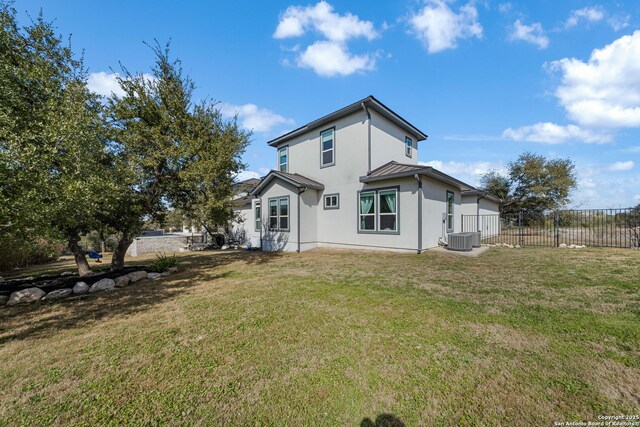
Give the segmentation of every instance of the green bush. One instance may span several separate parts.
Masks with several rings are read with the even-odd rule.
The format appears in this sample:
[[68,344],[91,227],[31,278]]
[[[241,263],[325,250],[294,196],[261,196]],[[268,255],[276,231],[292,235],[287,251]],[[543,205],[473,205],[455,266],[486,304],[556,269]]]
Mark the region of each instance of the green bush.
[[0,271],[4,271],[11,270],[18,267],[23,267],[31,265],[42,264],[56,260],[61,256],[65,249],[65,245],[62,241],[43,239],[37,239],[32,241],[19,238],[18,236],[8,235],[4,235],[0,240]]
[[154,272],[161,272],[159,273],[165,272],[174,267],[178,267],[178,260],[175,254],[171,256],[167,256],[165,252],[157,255],[155,260],[149,267],[150,270]]

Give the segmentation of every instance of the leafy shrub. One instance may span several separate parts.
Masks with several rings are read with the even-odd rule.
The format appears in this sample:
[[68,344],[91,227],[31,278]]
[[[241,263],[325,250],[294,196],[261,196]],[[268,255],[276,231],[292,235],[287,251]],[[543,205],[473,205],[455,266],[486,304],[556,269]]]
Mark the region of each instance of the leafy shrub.
[[19,267],[24,267],[30,265],[42,264],[56,260],[63,252],[65,248],[65,243],[57,240],[40,239],[36,239],[32,241],[12,235],[5,235],[0,240],[0,271],[10,270]]
[[161,272],[159,273],[165,272],[174,267],[178,267],[178,260],[174,253],[172,256],[167,256],[165,252],[157,255],[154,261],[149,267],[150,270],[156,272]]

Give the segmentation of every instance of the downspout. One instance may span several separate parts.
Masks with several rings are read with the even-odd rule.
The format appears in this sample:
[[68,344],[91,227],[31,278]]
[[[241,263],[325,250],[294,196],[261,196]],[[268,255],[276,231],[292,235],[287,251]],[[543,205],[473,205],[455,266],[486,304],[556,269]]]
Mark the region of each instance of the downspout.
[[368,164],[367,175],[370,175],[371,171],[371,163],[372,165],[371,156],[371,115],[369,111],[364,102],[362,102],[361,105],[367,115],[367,119],[368,127],[367,132],[368,130]]
[[299,189],[298,187],[297,200],[297,252],[300,253],[301,251],[301,244],[300,240],[301,236],[301,219],[300,214],[301,210],[300,208],[301,194],[305,192],[308,189],[305,187],[300,187]]
[[414,176],[418,182],[418,192],[417,190],[418,198],[418,240],[417,253],[421,255],[422,249],[422,203],[423,193],[422,180],[420,174],[415,174]]

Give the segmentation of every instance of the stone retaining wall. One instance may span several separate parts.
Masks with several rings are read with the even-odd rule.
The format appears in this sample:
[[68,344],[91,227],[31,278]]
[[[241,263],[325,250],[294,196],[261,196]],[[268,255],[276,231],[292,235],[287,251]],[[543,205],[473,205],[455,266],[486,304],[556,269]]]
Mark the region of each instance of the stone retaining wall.
[[169,254],[185,251],[187,246],[187,237],[183,236],[157,236],[153,237],[141,237],[135,238],[127,251],[127,255],[133,257],[148,253],[156,253],[165,252]]

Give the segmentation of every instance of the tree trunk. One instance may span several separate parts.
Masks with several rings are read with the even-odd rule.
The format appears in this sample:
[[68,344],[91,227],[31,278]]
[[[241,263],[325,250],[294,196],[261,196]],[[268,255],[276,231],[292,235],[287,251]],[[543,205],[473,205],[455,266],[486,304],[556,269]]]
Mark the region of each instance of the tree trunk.
[[79,276],[85,276],[90,274],[91,272],[88,262],[81,247],[79,246],[80,236],[76,233],[69,237],[68,246],[74,256],[75,261],[77,266]]
[[134,240],[126,234],[124,234],[119,237],[118,242],[113,252],[112,259],[111,270],[120,270],[124,268],[124,259],[128,248]]

